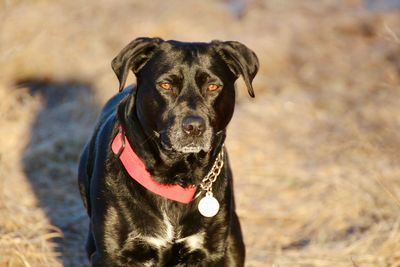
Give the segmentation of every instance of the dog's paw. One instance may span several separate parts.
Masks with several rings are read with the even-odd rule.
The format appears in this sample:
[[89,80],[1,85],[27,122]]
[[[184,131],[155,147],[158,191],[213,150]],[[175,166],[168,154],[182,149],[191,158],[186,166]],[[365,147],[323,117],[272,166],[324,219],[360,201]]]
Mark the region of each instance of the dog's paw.
[[158,262],[159,258],[157,249],[150,245],[145,243],[132,243],[122,249],[119,254],[119,262],[121,262],[121,266],[156,266],[151,263]]
[[179,265],[177,266],[195,266],[197,267],[206,266],[206,260],[207,256],[206,252],[202,249],[191,250],[185,246],[184,246],[180,249],[179,254]]
[[203,252],[205,251],[197,250],[199,251],[194,251],[187,254],[183,256],[180,260],[182,262],[182,266],[190,266],[197,267],[206,266],[206,254]]
[[168,250],[164,253],[163,262],[166,262],[165,266],[184,267],[198,267],[207,266],[207,255],[206,251],[201,248],[199,249],[192,249],[184,243],[182,242],[180,243],[176,243]]

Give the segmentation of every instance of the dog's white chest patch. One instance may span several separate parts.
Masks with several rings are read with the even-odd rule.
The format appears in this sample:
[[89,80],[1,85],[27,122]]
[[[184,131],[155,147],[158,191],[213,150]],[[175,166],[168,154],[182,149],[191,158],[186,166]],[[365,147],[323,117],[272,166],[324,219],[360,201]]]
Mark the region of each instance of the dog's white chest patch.
[[205,233],[203,232],[202,232],[192,235],[177,240],[177,243],[185,243],[186,247],[189,249],[189,253],[198,249],[202,249],[204,245],[204,239]]
[[175,232],[173,227],[166,214],[163,215],[164,219],[163,221],[165,226],[164,232],[165,230],[165,235],[164,235],[166,240],[171,241],[173,240],[175,236]]
[[173,226],[166,215],[167,214],[163,214],[163,222],[160,233],[155,235],[156,236],[140,236],[141,239],[146,242],[157,248],[161,248],[166,247],[174,241],[175,235],[174,227]]
[[164,249],[174,245],[174,243],[179,244],[184,244],[187,249],[191,252],[203,248],[205,240],[205,233],[203,232],[198,233],[188,236],[184,237],[180,237],[178,233],[174,228],[167,216],[164,213],[163,217],[163,221],[161,231],[156,234],[152,236],[144,235],[136,233],[131,233],[128,239],[131,242],[144,242],[158,249]]

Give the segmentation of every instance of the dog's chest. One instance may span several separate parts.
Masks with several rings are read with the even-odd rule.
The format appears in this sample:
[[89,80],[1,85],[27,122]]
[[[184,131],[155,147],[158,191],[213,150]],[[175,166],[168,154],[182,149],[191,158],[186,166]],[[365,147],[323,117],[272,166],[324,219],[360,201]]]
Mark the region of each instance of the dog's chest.
[[205,232],[199,232],[195,234],[187,236],[183,236],[181,232],[178,228],[174,227],[164,212],[162,223],[160,228],[155,230],[154,235],[139,235],[139,237],[133,233],[134,236],[132,241],[134,241],[138,238],[143,242],[145,242],[156,248],[162,249],[170,246],[174,244],[182,244],[186,246],[190,250],[195,250],[203,247],[204,241]]
[[[141,231],[143,229],[135,228],[128,233],[126,237],[119,236],[122,242],[116,242],[115,238],[115,229],[111,229],[119,224],[108,224],[110,229],[106,229],[106,233],[111,233],[111,235],[105,237],[106,247],[113,250],[110,254],[118,254],[121,258],[134,256],[137,252],[147,254],[150,259],[144,262],[144,266],[153,266],[158,258],[160,261],[165,253],[181,253],[183,250],[185,254],[204,249],[206,232],[202,231],[189,235],[183,235],[181,228],[175,226],[164,212],[162,219],[155,223],[149,223],[149,225],[154,224],[151,230]],[[108,213],[108,219],[116,218],[115,210],[111,208]]]

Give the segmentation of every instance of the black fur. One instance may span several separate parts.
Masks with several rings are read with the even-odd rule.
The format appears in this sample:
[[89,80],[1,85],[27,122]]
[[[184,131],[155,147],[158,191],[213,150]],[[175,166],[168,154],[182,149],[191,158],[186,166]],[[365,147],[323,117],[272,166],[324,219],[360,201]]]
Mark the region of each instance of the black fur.
[[[111,151],[110,145],[120,125],[125,129],[127,138],[137,154],[143,161],[147,169],[157,181],[164,184],[195,185],[200,193],[199,184],[211,168],[224,143],[227,126],[233,114],[235,100],[234,83],[239,75],[243,76],[250,95],[254,96],[251,83],[258,70],[258,59],[252,51],[238,42],[185,43],[174,41],[164,41],[158,38],[138,38],[125,47],[111,63],[120,83],[120,93],[113,97],[104,107],[92,137],[83,150],[79,167],[79,186],[83,202],[90,218],[90,229],[87,242],[87,252],[93,266],[244,266],[245,251],[239,221],[235,212],[231,171],[226,153],[223,170],[211,189],[221,206],[217,216],[210,218],[203,217],[196,207],[203,194],[188,204],[183,204],[166,199],[146,190],[129,176],[120,161]],[[189,121],[194,117],[203,123],[200,131],[186,132],[182,129],[182,120]],[[123,90],[129,69],[137,76],[137,87],[131,86]],[[218,90],[207,90],[210,84],[218,84]],[[172,88],[163,88],[167,82]]]

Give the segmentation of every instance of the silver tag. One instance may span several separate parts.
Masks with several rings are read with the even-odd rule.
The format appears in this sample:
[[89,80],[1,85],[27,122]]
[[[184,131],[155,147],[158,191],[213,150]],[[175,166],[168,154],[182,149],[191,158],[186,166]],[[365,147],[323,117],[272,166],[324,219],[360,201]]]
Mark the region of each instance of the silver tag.
[[206,217],[212,217],[216,215],[218,213],[220,205],[216,198],[214,198],[212,192],[207,192],[205,196],[200,201],[198,205],[198,209],[201,214]]

